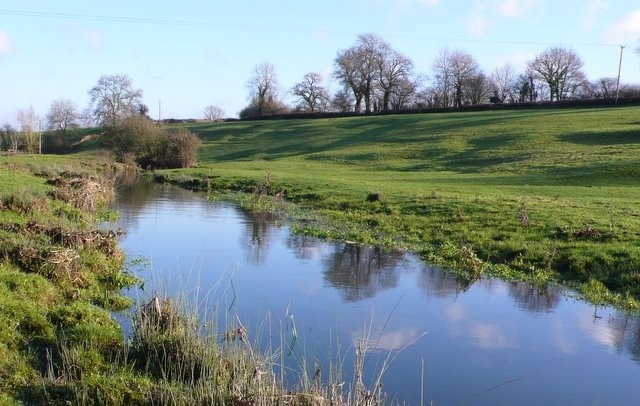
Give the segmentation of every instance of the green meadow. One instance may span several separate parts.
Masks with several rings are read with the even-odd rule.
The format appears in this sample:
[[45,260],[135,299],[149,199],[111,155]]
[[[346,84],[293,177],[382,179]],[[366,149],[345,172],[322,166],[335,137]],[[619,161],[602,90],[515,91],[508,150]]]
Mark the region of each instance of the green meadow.
[[197,168],[156,172],[162,178],[189,184],[205,184],[213,190],[249,191],[254,209],[265,205],[265,197],[295,203],[304,210],[291,218],[293,231],[321,237],[408,249],[431,261],[461,272],[461,279],[473,279],[484,274],[539,282],[556,281],[578,287],[587,298],[634,309],[640,296],[640,208],[638,204],[640,176],[640,107],[621,107],[615,108],[541,109],[309,119],[293,119],[187,124],[188,129],[199,134],[203,142]]

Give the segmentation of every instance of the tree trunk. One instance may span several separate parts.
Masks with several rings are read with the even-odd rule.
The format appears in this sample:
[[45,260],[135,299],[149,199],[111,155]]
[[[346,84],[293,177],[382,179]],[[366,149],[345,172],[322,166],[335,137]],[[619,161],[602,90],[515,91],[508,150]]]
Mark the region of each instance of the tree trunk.
[[362,96],[360,95],[359,95],[355,97],[356,101],[355,102],[354,112],[356,113],[360,113],[361,111],[362,100]]
[[385,90],[384,92],[383,99],[383,103],[382,110],[384,111],[388,111],[389,109],[389,101],[391,92],[389,90]]

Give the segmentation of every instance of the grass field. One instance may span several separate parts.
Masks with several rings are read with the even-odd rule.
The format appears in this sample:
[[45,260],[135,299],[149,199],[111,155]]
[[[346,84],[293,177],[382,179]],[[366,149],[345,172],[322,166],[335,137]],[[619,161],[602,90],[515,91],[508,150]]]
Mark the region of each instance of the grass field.
[[246,121],[187,125],[203,139],[198,168],[161,172],[169,178],[207,178],[214,188],[252,191],[267,178],[272,195],[278,192],[315,213],[293,227],[297,231],[328,238],[334,238],[406,248],[424,255],[427,259],[460,268],[464,255],[473,257],[474,274],[485,272],[533,280],[556,280],[579,284],[589,291],[606,292],[606,301],[635,306],[628,298],[640,299],[640,205],[640,107],[619,108],[551,109],[355,117],[323,119]]

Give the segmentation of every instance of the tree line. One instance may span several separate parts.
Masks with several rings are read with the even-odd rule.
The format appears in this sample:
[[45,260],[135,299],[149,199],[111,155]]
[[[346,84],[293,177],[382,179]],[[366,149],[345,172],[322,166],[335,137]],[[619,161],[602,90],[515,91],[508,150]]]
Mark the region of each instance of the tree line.
[[83,112],[79,112],[75,103],[67,99],[58,99],[53,101],[44,120],[37,115],[32,106],[17,113],[20,131],[5,123],[0,130],[0,148],[14,153],[21,152],[29,153],[42,152],[57,153],[68,152],[71,148],[69,132],[83,125],[87,126],[98,125],[101,130],[98,142],[119,162],[136,165],[146,168],[164,168],[189,167],[196,164],[196,153],[201,141],[196,135],[183,128],[168,129],[161,126],[148,116],[149,108],[142,102],[143,91],[133,87],[131,79],[125,74],[103,75],[94,87],[89,90],[90,104]]
[[256,66],[247,84],[249,92],[249,104],[240,113],[240,118],[282,114],[290,112],[339,112],[370,113],[416,109],[451,108],[492,103],[515,103],[580,99],[612,99],[618,97],[640,97],[640,85],[620,85],[617,77],[605,77],[590,82],[583,70],[584,64],[580,56],[573,50],[561,47],[550,47],[528,62],[523,72],[518,72],[508,62],[488,73],[483,70],[472,54],[459,49],[444,48],[434,58],[430,78],[416,72],[413,61],[407,56],[393,49],[391,45],[374,33],[360,34],[352,46],[337,53],[331,78],[339,83],[340,89],[332,95],[322,86],[323,76],[316,72],[308,73],[288,91],[296,100],[296,105],[289,107],[280,99],[276,69],[271,63],[264,63]]
[[[295,98],[295,105],[289,106],[282,99],[276,68],[270,62],[255,65],[247,84],[249,104],[239,112],[240,118],[260,117],[305,112],[373,113],[412,110],[460,108],[474,105],[591,99],[605,99],[640,97],[640,85],[620,84],[617,77],[604,77],[590,82],[586,76],[582,59],[573,50],[560,47],[551,47],[541,52],[528,62],[523,72],[517,72],[509,62],[486,73],[473,56],[464,50],[444,48],[435,56],[429,78],[415,71],[414,63],[409,57],[393,49],[391,45],[374,33],[360,34],[353,45],[337,52],[331,77],[341,86],[333,95],[323,84],[325,78],[318,72],[309,72],[287,92]],[[0,150],[17,152],[67,152],[71,147],[68,132],[81,126],[99,125],[104,131],[104,143],[112,149],[120,160],[134,160],[149,166],[176,165],[169,159],[159,159],[161,149],[170,150],[169,134],[149,136],[148,131],[163,132],[158,128],[134,120],[150,120],[148,107],[142,102],[143,90],[134,88],[127,74],[103,75],[89,91],[90,105],[81,112],[70,99],[58,99],[53,101],[45,117],[40,117],[31,106],[18,112],[19,130],[8,124],[0,125]],[[202,119],[210,121],[224,120],[225,110],[210,104],[204,108]],[[127,131],[147,135],[148,146],[125,139]],[[182,134],[183,142],[197,143],[193,137]],[[185,160],[184,165],[193,163],[191,158]]]

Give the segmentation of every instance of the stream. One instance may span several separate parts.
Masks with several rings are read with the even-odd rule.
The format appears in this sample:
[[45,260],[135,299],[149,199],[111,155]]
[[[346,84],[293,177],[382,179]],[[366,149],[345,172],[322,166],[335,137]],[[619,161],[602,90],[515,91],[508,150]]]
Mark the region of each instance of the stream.
[[157,292],[192,303],[203,318],[217,324],[220,330],[239,320],[247,327],[250,340],[257,340],[262,348],[283,348],[281,357],[288,379],[295,383],[304,359],[313,371],[319,366],[326,381],[331,365],[339,364],[346,384],[352,383],[355,346],[359,341],[368,344],[364,383],[369,385],[388,362],[381,384],[390,401],[408,404],[538,405],[565,404],[631,405],[640,403],[640,319],[612,309],[586,304],[561,287],[538,288],[522,283],[483,278],[467,288],[459,285],[453,275],[425,263],[411,254],[337,242],[328,242],[293,234],[274,217],[243,211],[230,202],[210,202],[205,195],[168,185],[139,181],[121,185],[114,208],[120,213],[119,225],[127,232],[120,243],[137,275],[144,279],[144,290],[130,290],[128,294],[146,301]]

